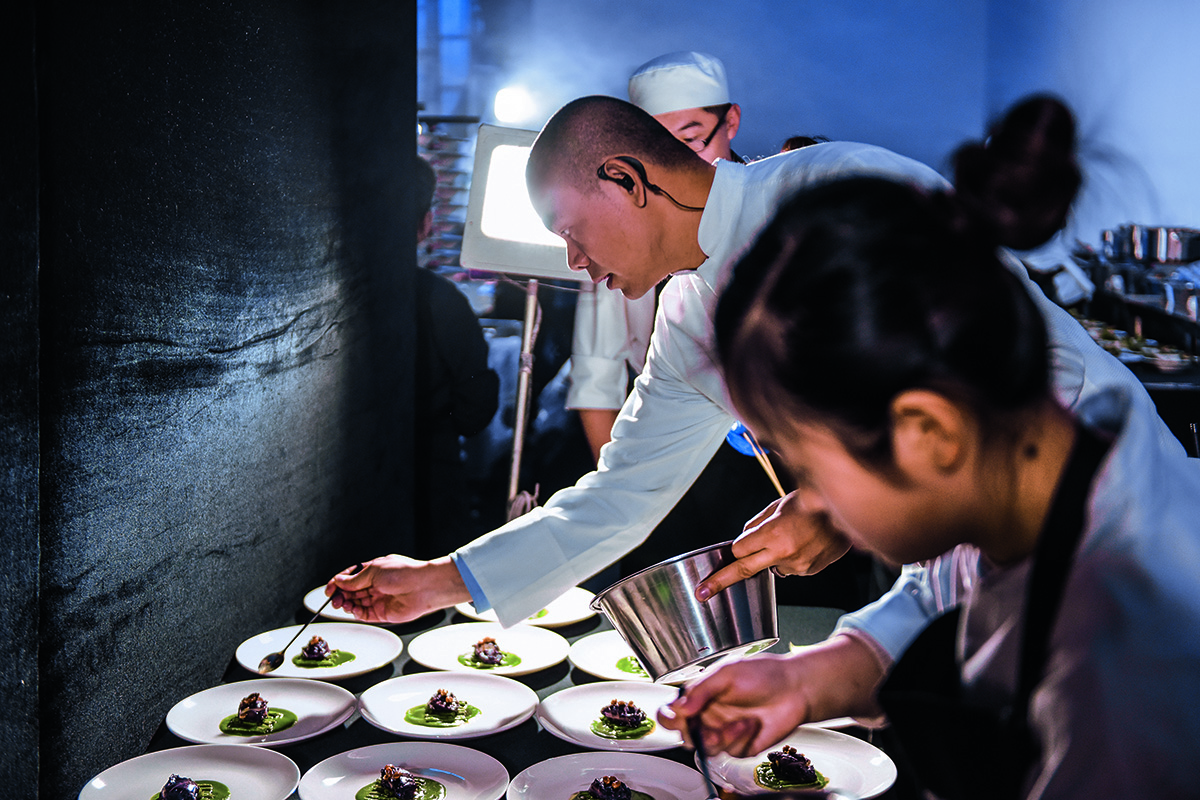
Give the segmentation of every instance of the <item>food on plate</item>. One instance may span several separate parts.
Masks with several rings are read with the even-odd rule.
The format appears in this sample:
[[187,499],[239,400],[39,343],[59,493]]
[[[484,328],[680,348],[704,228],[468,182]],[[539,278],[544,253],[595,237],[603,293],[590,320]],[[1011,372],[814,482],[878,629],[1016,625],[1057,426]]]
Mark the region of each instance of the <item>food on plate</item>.
[[615,699],[601,709],[601,716],[592,722],[591,727],[592,731],[602,737],[612,739],[633,739],[645,737],[655,728],[655,722],[651,719],[631,701]]
[[639,659],[635,656],[631,655],[620,658],[616,663],[617,670],[624,672],[644,677],[649,677],[648,673],[640,663]]
[[615,776],[603,776],[592,781],[589,789],[573,793],[568,800],[654,800],[651,796],[645,793],[634,790]]
[[470,719],[480,714],[481,710],[458,698],[445,689],[438,689],[425,705],[412,707],[405,713],[405,722],[428,727],[452,727],[464,724]]
[[355,795],[355,800],[438,800],[445,797],[446,789],[444,785],[435,780],[417,775],[402,767],[388,763],[380,771],[380,778],[361,788]]
[[793,747],[785,744],[780,751],[770,751],[767,756],[768,760],[757,765],[755,771],[755,782],[766,788],[776,790],[807,788],[822,788],[829,783],[827,778],[815,769],[809,759]]
[[477,669],[491,669],[507,666],[515,666],[521,662],[520,657],[512,653],[502,651],[493,637],[485,637],[473,645],[472,652],[458,656],[459,663]]
[[304,668],[323,668],[334,667],[353,660],[357,657],[351,652],[331,648],[328,642],[321,637],[314,635],[302,649],[299,655],[295,656],[292,660],[295,665]]
[[298,719],[296,714],[286,709],[269,707],[268,701],[255,691],[239,702],[237,713],[226,717],[219,722],[219,729],[226,734],[246,736],[265,735],[284,730],[295,724]]
[[150,800],[225,800],[230,797],[230,790],[223,783],[209,780],[195,780],[172,773],[158,794]]

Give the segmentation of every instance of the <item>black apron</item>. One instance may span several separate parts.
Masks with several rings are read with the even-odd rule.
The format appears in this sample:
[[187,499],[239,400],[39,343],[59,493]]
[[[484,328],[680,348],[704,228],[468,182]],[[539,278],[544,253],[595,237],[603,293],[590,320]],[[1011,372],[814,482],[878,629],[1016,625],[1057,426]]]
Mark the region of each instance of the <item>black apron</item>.
[[1050,637],[1077,544],[1082,536],[1086,503],[1091,482],[1110,444],[1080,425],[1075,444],[1036,547],[1029,580],[1016,692],[1010,705],[1002,708],[980,706],[965,699],[956,652],[960,610],[956,608],[933,621],[903,654],[879,691],[879,701],[892,726],[888,738],[900,772],[920,788],[944,799],[1020,797],[1030,768],[1040,756],[1038,744],[1028,727],[1027,712],[1031,693],[1042,677]]

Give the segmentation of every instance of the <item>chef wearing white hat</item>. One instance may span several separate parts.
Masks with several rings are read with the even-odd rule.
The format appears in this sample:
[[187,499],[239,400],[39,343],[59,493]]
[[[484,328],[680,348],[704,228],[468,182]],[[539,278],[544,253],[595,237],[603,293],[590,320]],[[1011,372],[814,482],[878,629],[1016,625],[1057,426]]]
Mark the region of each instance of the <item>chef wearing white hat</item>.
[[[609,441],[611,429],[628,391],[629,372],[640,373],[644,366],[655,314],[655,299],[652,293],[633,301],[600,287],[582,293],[577,305],[566,408],[577,411],[594,456],[598,459],[601,446]],[[639,66],[630,77],[628,87],[630,101],[654,117],[706,161],[742,160],[733,153],[730,143],[740,127],[740,107],[730,99],[725,67],[717,57],[702,52],[684,51],[661,55]]]
[[731,102],[724,65],[716,56],[694,51],[683,51],[663,55],[649,61],[639,67],[630,78],[628,88],[630,101],[652,115],[679,139],[687,144],[707,161],[712,162],[719,158],[738,160],[731,151],[730,142],[736,134],[740,123],[740,106]]

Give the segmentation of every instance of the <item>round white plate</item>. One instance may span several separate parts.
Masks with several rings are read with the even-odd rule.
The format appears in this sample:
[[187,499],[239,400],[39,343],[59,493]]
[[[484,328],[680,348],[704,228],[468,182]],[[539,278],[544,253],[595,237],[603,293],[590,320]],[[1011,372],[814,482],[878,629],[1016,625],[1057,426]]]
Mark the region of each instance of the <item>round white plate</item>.
[[[332,680],[357,676],[384,666],[398,657],[403,649],[403,641],[389,630],[364,624],[331,622],[327,623],[314,623],[285,651],[283,664],[270,675],[274,677],[283,677]],[[258,665],[264,656],[278,651],[287,644],[302,626],[295,625],[259,634],[245,641],[237,648],[236,659],[241,666],[252,672],[257,672]],[[300,653],[312,636],[322,636],[333,649],[349,651],[357,657],[353,660],[330,668],[301,668],[292,663],[292,658]]]
[[[647,752],[672,748],[682,745],[682,737],[678,732],[664,728],[656,720],[658,710],[678,697],[678,689],[674,687],[633,681],[606,681],[572,687],[552,694],[541,702],[537,710],[537,718],[544,728],[557,737],[588,748],[607,750]],[[590,730],[592,722],[601,716],[601,709],[614,700],[633,701],[652,720],[656,721],[655,728],[646,736],[638,739],[618,740],[602,737]]]
[[753,779],[756,765],[766,760],[766,752],[780,749],[783,744],[789,744],[810,759],[815,769],[829,779],[826,791],[864,799],[874,797],[887,790],[894,782],[897,774],[895,765],[887,755],[869,743],[837,731],[803,726],[788,737],[757,756],[749,758],[733,758],[727,754],[718,754],[709,758],[708,766],[714,781],[737,793],[746,794],[764,791]]
[[[590,604],[595,594],[579,587],[572,587],[541,611],[523,621],[523,623],[552,628],[577,623],[590,618],[596,613]],[[470,603],[460,603],[454,607],[459,613],[476,620],[491,622],[498,622],[497,613],[492,609],[478,613]]]
[[507,800],[564,800],[576,792],[586,790],[594,779],[608,775],[616,776],[634,790],[645,792],[657,800],[705,800],[708,796],[707,786],[701,774],[694,769],[663,758],[637,753],[609,752],[587,752],[552,758],[533,765],[516,776],[508,786]]
[[481,752],[461,746],[437,742],[400,742],[374,745],[348,751],[322,761],[306,772],[299,783],[299,797],[303,800],[353,800],[357,791],[379,778],[382,767],[389,763],[403,767],[416,774],[442,783],[446,789],[446,800],[495,800],[502,797],[509,779],[508,772],[499,761]]
[[118,764],[100,773],[85,785],[79,795],[79,800],[147,800],[160,792],[170,775],[175,774],[198,780],[214,780],[223,783],[230,789],[232,797],[254,798],[258,800],[284,800],[293,794],[300,779],[300,769],[287,757],[272,750],[241,745],[193,745],[149,753]]
[[315,614],[319,612],[322,618],[335,621],[352,622],[360,622],[360,624],[372,624],[370,623],[363,623],[355,618],[351,613],[343,609],[334,608],[332,605],[321,608],[328,598],[324,593],[326,585],[322,585],[315,588],[306,594],[303,600],[304,607],[311,613]]
[[[265,678],[215,686],[195,694],[179,702],[166,714],[166,725],[171,732],[188,742],[214,744],[282,745],[311,738],[334,728],[346,721],[356,711],[356,698],[352,693],[338,686],[320,681],[283,678]],[[219,729],[220,721],[237,712],[240,701],[252,692],[259,692],[271,708],[281,708],[294,712],[298,718],[295,724],[281,731],[267,735],[245,736],[226,734]]]
[[618,663],[622,658],[633,657],[634,653],[618,632],[614,630],[607,630],[580,638],[572,644],[568,656],[572,665],[581,670],[602,679],[614,681],[633,681],[652,682],[648,675],[641,676],[618,669]]
[[[420,673],[393,678],[372,686],[360,695],[359,705],[363,718],[369,723],[383,730],[409,737],[427,739],[459,739],[472,738],[506,730],[522,723],[533,715],[538,703],[538,696],[530,687],[508,678],[487,673],[444,672]],[[446,689],[458,698],[480,709],[481,713],[458,727],[436,728],[417,725],[404,721],[405,713],[415,706],[424,705],[438,689]]]
[[[474,622],[436,628],[418,636],[409,643],[409,655],[413,660],[429,669],[501,675],[523,675],[551,667],[566,659],[570,646],[566,639],[553,631],[537,626],[519,625],[506,629],[497,623]],[[472,652],[473,646],[483,638],[493,637],[501,650],[519,656],[521,660],[518,664],[485,670],[478,670],[459,663],[458,656]]]

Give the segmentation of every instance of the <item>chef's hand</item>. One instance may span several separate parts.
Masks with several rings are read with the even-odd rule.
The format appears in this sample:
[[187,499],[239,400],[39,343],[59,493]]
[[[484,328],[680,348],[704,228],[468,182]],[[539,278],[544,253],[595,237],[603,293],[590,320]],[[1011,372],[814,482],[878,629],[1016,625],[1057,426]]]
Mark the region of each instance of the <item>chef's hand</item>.
[[732,545],[735,561],[717,571],[700,583],[696,590],[697,599],[704,601],[718,592],[767,568],[775,567],[779,575],[806,575],[818,572],[844,555],[851,548],[848,539],[832,525],[825,511],[812,510],[806,506],[802,492],[797,490],[773,502],[746,524],[742,535]]
[[664,727],[682,732],[689,745],[688,720],[699,715],[706,752],[723,752],[739,758],[757,755],[790,735],[799,724],[846,716],[875,719],[881,714],[874,697],[884,675],[883,667],[867,645],[851,636],[837,635],[822,643],[786,655],[762,654],[721,665],[696,682],[688,685],[678,698],[659,710],[658,720]]
[[349,611],[360,621],[380,623],[398,623],[410,621],[433,611],[470,600],[470,595],[458,571],[449,556],[431,561],[421,561],[393,554],[365,562],[361,571],[354,575],[353,566],[334,576],[325,587],[325,594],[332,597],[331,606]]

